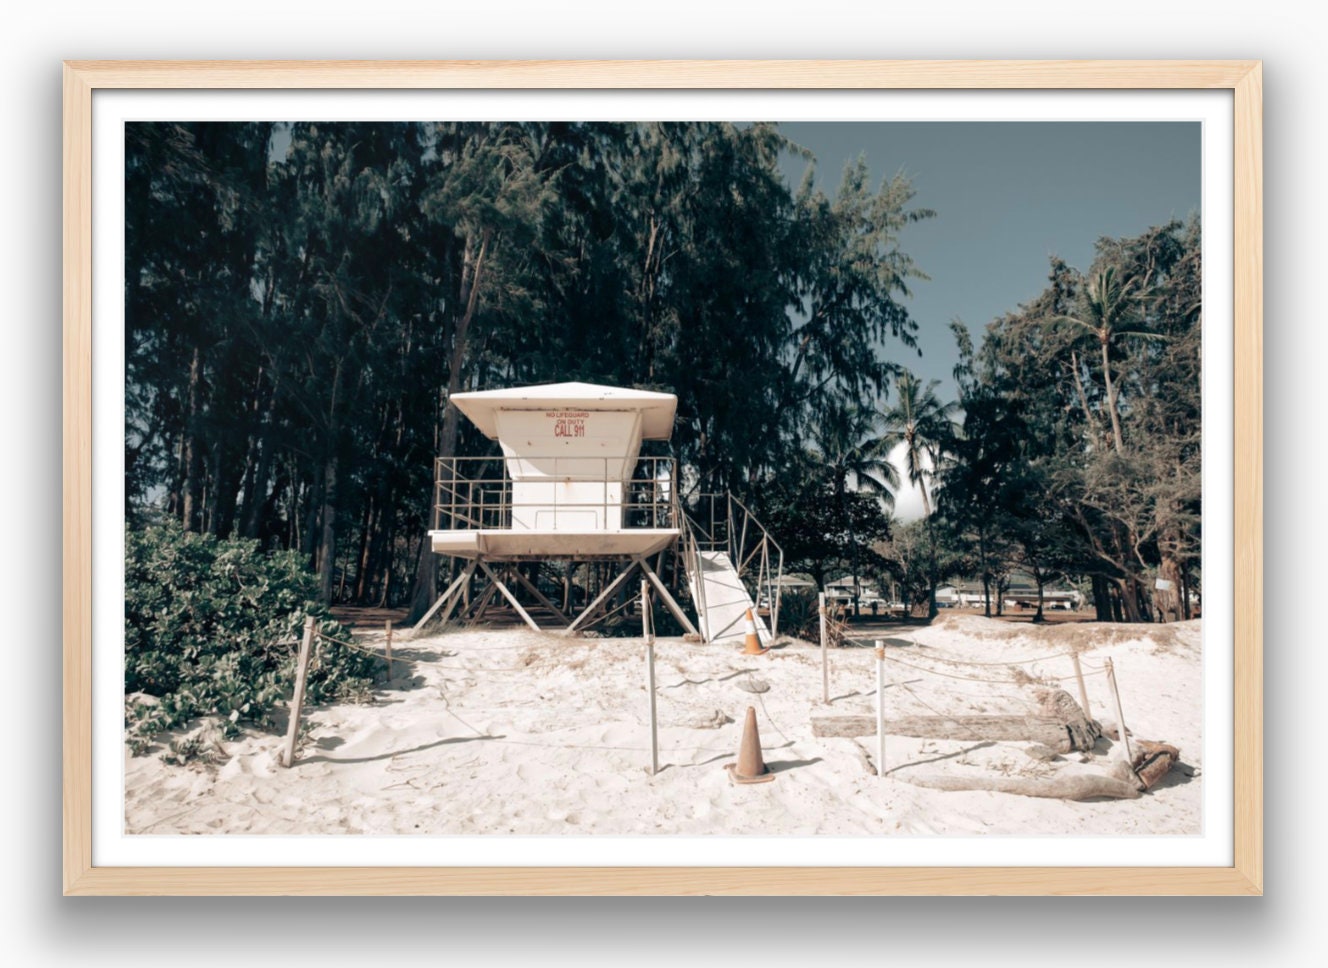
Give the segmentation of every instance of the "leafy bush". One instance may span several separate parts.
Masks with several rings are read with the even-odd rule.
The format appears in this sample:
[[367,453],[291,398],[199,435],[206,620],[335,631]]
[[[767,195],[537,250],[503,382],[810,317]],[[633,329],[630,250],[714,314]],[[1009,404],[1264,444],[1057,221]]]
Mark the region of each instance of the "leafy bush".
[[[256,542],[235,539],[224,541],[184,531],[174,524],[128,532],[126,547],[125,604],[126,653],[125,658],[126,723],[130,748],[135,754],[148,750],[153,736],[202,715],[219,715],[229,736],[242,720],[266,726],[273,705],[289,700],[293,687],[299,642],[306,614],[314,614],[323,633],[349,641],[350,635],[317,602],[316,580],[304,568],[297,552],[263,553]],[[308,702],[321,702],[364,698],[371,684],[375,658],[324,640],[316,646],[316,659],[311,661],[306,690]]]
[[785,589],[780,594],[779,628],[780,634],[812,642],[819,642],[819,602],[817,593],[798,589]]

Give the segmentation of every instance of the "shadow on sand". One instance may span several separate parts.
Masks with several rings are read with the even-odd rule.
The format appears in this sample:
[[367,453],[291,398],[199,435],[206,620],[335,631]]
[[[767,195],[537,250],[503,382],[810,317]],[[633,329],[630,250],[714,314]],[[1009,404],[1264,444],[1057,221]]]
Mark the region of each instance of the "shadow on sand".
[[448,745],[478,741],[506,739],[505,734],[497,735],[448,737],[434,742],[417,746],[412,748],[387,751],[377,755],[357,758],[346,758],[316,755],[298,758],[296,765],[318,762],[324,762],[332,764],[350,764],[374,762]]

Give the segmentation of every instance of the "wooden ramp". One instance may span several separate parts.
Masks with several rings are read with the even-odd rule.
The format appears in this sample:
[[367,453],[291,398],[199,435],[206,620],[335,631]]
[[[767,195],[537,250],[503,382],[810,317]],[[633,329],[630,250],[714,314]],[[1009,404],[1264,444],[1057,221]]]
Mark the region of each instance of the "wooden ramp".
[[[742,641],[746,633],[744,619],[747,610],[751,610],[756,623],[758,637],[763,645],[769,645],[772,637],[767,625],[757,612],[756,607],[727,553],[722,551],[700,551],[701,575],[689,574],[693,601],[696,605],[702,633],[707,642]],[[698,579],[702,587],[697,588]]]

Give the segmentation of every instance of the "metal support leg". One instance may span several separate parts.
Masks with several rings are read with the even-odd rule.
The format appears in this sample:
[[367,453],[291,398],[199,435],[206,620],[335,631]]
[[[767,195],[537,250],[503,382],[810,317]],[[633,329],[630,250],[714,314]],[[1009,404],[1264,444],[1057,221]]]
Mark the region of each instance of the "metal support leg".
[[623,572],[600,592],[600,593],[586,608],[564,631],[568,633],[574,632],[584,623],[590,619],[601,604],[609,598],[618,590],[631,574],[635,567],[642,564],[641,560],[638,558],[633,560]]
[[699,632],[683,611],[661,580],[644,560],[639,560],[638,563],[647,577],[659,592],[661,599],[674,617],[684,628],[690,634],[700,636]]
[[519,565],[514,568],[512,573],[519,584],[531,593],[542,605],[555,613],[565,622],[570,622],[569,618],[565,613],[539,591],[536,585],[529,580],[522,574]]
[[457,613],[458,620],[467,619],[472,624],[479,621],[489,604],[497,593],[497,587],[491,584],[471,603]]
[[485,562],[480,561],[479,566],[491,580],[520,616],[531,628],[537,632],[543,631],[521,605],[513,594],[494,573]]
[[[476,568],[476,561],[471,561],[457,578],[449,585],[447,589],[416,624],[412,627],[412,635],[419,632],[430,620],[434,615],[473,575]],[[455,604],[454,600],[448,607],[439,624],[446,624]]]

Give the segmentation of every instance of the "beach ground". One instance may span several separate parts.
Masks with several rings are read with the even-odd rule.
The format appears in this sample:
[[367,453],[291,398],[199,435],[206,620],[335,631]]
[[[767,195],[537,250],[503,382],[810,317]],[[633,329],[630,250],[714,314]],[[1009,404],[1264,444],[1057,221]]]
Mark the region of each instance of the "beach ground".
[[[887,737],[885,777],[876,777],[876,737],[819,738],[812,735],[812,715],[875,713],[875,650],[849,647],[828,650],[830,706],[822,704],[821,654],[812,644],[792,640],[761,656],[746,656],[736,647],[661,639],[655,644],[660,770],[652,776],[644,642],[638,638],[564,638],[520,628],[472,628],[409,641],[397,638],[393,678],[380,683],[372,702],[308,708],[307,730],[294,768],[278,765],[284,725],[219,744],[214,764],[167,765],[159,755],[125,756],[125,830],[145,834],[759,834],[763,835],[1196,834],[1201,830],[1201,632],[1199,621],[1161,626],[1085,624],[1016,625],[955,612],[930,625],[892,629],[885,667],[887,716],[1021,714],[1036,710],[1038,690],[1059,687],[1078,695],[1069,652],[1080,655],[1093,718],[1115,720],[1102,660],[1113,658],[1131,735],[1180,747],[1180,766],[1139,799],[1073,802],[986,791],[943,792],[910,782],[924,776],[1045,778],[1109,771],[1121,745],[1103,737],[1092,752],[1034,759],[1025,743]],[[755,709],[762,755],[774,782],[736,786],[723,766],[735,760],[747,707]],[[381,648],[383,632],[357,632],[364,644]]]

